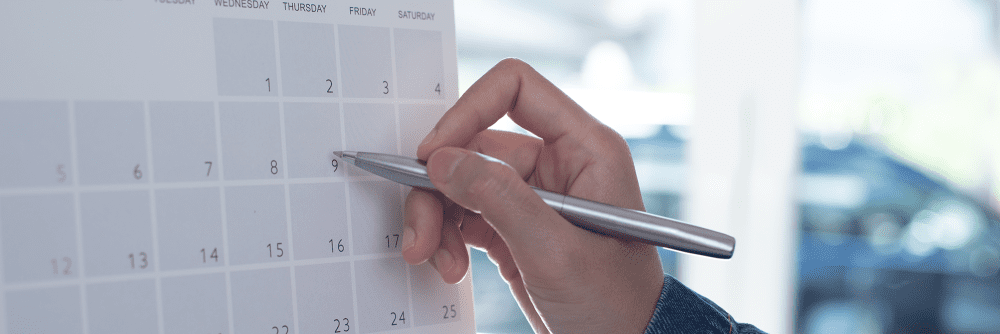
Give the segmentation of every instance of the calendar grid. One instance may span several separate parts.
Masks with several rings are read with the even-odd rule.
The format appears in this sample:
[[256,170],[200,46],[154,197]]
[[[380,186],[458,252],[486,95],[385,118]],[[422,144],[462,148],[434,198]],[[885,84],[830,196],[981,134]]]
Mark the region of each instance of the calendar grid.
[[[110,289],[124,286],[148,296],[143,313],[150,315],[143,327],[164,334],[176,331],[177,299],[171,299],[181,283],[218,278],[219,321],[230,333],[243,332],[252,318],[253,302],[272,298],[265,292],[248,299],[247,292],[261,291],[258,273],[289,280],[288,308],[291,333],[312,333],[319,319],[305,316],[314,293],[343,293],[351,307],[330,315],[350,322],[350,332],[382,332],[421,327],[424,333],[442,324],[459,323],[459,319],[422,314],[444,303],[413,296],[428,285],[413,281],[419,271],[404,263],[401,252],[402,222],[384,220],[400,218],[407,188],[373,175],[358,173],[342,160],[335,171],[314,172],[313,156],[303,156],[303,138],[317,114],[299,108],[320,107],[335,127],[327,133],[340,142],[325,149],[376,150],[410,155],[415,140],[413,119],[426,116],[401,116],[412,106],[446,107],[455,101],[411,93],[397,57],[401,27],[381,27],[388,36],[385,77],[390,94],[357,93],[358,70],[347,76],[343,57],[358,45],[341,43],[344,24],[319,24],[332,30],[336,96],[303,96],[289,88],[292,67],[285,67],[282,20],[225,19],[238,24],[266,21],[273,32],[274,68],[266,81],[272,91],[266,96],[226,92],[221,87],[217,97],[184,99],[143,97],[93,100],[65,99],[69,138],[69,184],[29,185],[0,183],[0,199],[30,196],[64,196],[72,206],[73,241],[72,278],[61,274],[61,266],[52,277],[7,279],[7,261],[0,265],[3,293],[0,297],[0,333],[11,332],[9,293],[29,293],[65,288],[78,289],[80,332],[89,334],[111,323],[105,305]],[[338,253],[333,242],[325,254],[318,253],[314,236],[299,230],[303,224],[337,224],[334,238],[343,238],[345,251]],[[309,197],[316,188],[328,192],[335,217],[318,217],[316,208],[303,209],[300,199]],[[131,158],[130,178],[123,179],[118,165],[107,164],[108,170],[95,171],[93,161],[103,155]],[[135,117],[107,129],[93,128],[108,106],[120,108],[120,114]],[[347,271],[332,287],[301,285],[300,281],[318,278],[319,269]],[[211,194],[212,202],[203,206],[212,210],[204,223],[204,210],[179,206],[177,198],[185,199],[193,194]],[[279,158],[281,173],[265,172],[264,166],[244,166],[255,155]],[[141,212],[142,220],[113,222],[130,226],[119,235],[95,231],[111,228],[104,219],[135,218],[134,212]],[[176,137],[162,130],[170,117],[183,127],[190,127],[193,139]],[[245,237],[248,233],[275,243],[273,256],[248,252],[273,251]],[[159,148],[169,144],[192,159],[179,163]],[[145,204],[139,209],[114,206],[113,200],[130,197]],[[397,246],[377,243],[385,230],[398,235]],[[261,228],[256,220],[279,217],[284,220],[280,236],[275,222]],[[194,104],[205,105],[205,123],[182,118],[200,113]],[[134,139],[135,146],[95,148],[94,143],[119,143]],[[204,248],[196,265],[188,245],[197,244]],[[405,311],[398,323],[388,324],[389,311]],[[148,252],[149,269],[139,267],[139,254]],[[215,151],[203,159],[195,153],[207,152],[200,143],[211,145]],[[218,261],[213,264],[207,249],[218,246]],[[208,159],[208,172],[189,167]],[[189,226],[206,229],[178,234],[180,226]],[[135,258],[110,254],[119,251],[135,252]],[[0,230],[9,225],[0,211]],[[384,213],[386,203],[398,207]],[[119,246],[107,244],[134,238]],[[272,142],[256,146],[255,140]],[[324,168],[332,169],[328,159]],[[389,282],[392,288],[380,289]]]
[[[160,249],[158,241],[158,224],[155,192],[152,187],[148,187],[150,212],[152,252],[153,262],[153,269],[155,273],[161,272],[160,263]],[[143,105],[146,152],[147,159],[146,163],[149,180],[150,185],[155,183],[155,167],[153,163],[152,134],[150,107],[149,102],[145,101]],[[157,322],[157,329],[159,334],[165,334],[163,314],[163,302],[162,285],[160,275],[155,275],[155,290]]]
[[[341,67],[341,63],[339,59],[335,63],[337,75],[337,98],[340,100],[337,104],[339,116],[341,150],[346,150],[346,129],[344,103],[343,78],[343,71]],[[348,243],[353,246],[354,244],[352,227],[353,225],[350,201],[351,201],[350,181],[345,181],[345,219],[347,227]],[[358,305],[357,286],[356,270],[354,265],[354,261],[349,261],[349,265],[351,284],[351,291],[352,305]],[[339,32],[340,34],[340,27],[335,25],[334,28],[334,36],[339,37],[334,39],[334,50],[338,55],[341,54]],[[351,315],[353,319],[359,319],[359,312],[358,307],[353,307],[353,311]],[[346,250],[348,251],[348,256],[354,257],[354,246]]]
[[[218,176],[220,181],[218,186],[220,197],[220,217],[223,254],[223,269],[226,293],[227,309],[227,324],[229,333],[235,333],[234,324],[234,318],[232,300],[232,296],[230,264],[228,236],[228,222],[225,191],[225,186],[221,183],[225,179],[224,168],[218,168]],[[215,129],[216,151],[216,160],[221,167],[224,164],[222,151],[221,124],[219,102],[213,102],[213,112]]]
[[[135,191],[152,190],[156,191],[186,189],[202,189],[224,187],[280,185],[331,184],[354,182],[377,181],[385,181],[381,177],[370,175],[352,175],[354,176],[331,177],[295,178],[284,180],[234,180],[187,182],[178,182],[147,184],[91,185],[75,187],[55,187],[21,188],[0,190],[0,196],[23,196],[38,195],[71,194],[78,192],[85,194],[93,193]],[[349,168],[344,165],[340,168]],[[215,173],[215,166],[212,171]]]
[[[295,251],[291,222],[291,209],[289,185],[286,182],[284,189],[286,213],[287,229],[289,248],[289,261],[294,263],[295,259],[294,255]],[[296,276],[296,266],[292,265],[290,268],[290,273],[291,293],[293,326],[296,334],[300,333],[299,330],[298,303]]]
[[159,278],[173,278],[237,272],[249,272],[262,270],[329,264],[345,263],[349,262],[392,259],[400,257],[400,254],[383,253],[381,254],[374,254],[358,255],[350,258],[346,257],[339,257],[308,259],[303,259],[292,262],[288,261],[239,265],[228,267],[216,267],[193,269],[181,269],[157,272],[100,276],[81,278],[6,284],[5,289],[9,291],[24,291],[65,287],[111,283],[118,283],[147,280]]
[[[290,96],[279,97],[269,96],[248,96],[244,97],[220,96],[214,101],[223,102],[288,102],[295,103],[299,102],[310,103],[347,103],[372,105],[385,104],[405,104],[436,105],[447,106],[451,101],[436,99],[402,98],[362,98],[340,97],[312,97]],[[180,101],[190,101],[188,100],[177,100]]]
[[[79,166],[78,149],[76,140],[71,139],[70,143],[71,163],[71,168],[73,180],[73,193],[76,246],[77,277],[81,278],[85,277],[85,267],[83,243],[80,195]],[[89,334],[89,323],[86,287],[80,279],[78,286],[80,296],[82,332],[84,334]],[[70,131],[70,138],[77,138],[76,119],[76,110],[75,105],[72,101],[68,101],[68,116]]]
[[[290,195],[289,184],[285,181],[283,186],[286,228],[289,262],[295,262],[295,243],[293,239]],[[288,168],[289,163],[286,131],[285,102],[279,102],[278,107],[282,156],[281,154],[283,168],[282,175],[283,180],[289,179]],[[298,311],[298,302],[295,266],[290,266],[289,273],[290,280],[292,323],[293,330],[296,334],[300,333]],[[275,52],[275,63],[280,65],[276,67],[276,76],[279,82],[277,90],[279,98],[284,98],[284,78],[282,74],[281,59],[281,52]],[[274,33],[274,44],[277,49],[280,44],[280,34]],[[275,32],[279,31],[278,22],[274,20],[273,25]]]
[[[399,96],[399,87],[397,71],[395,37],[395,29],[390,29],[389,34],[391,61],[391,68],[393,84],[393,97],[395,101]],[[413,316],[413,304],[411,280],[411,271],[409,266],[405,266],[406,276],[406,283],[408,308],[411,312],[411,316]],[[394,121],[396,138],[403,138],[401,130],[399,105],[398,101],[393,103],[394,115]],[[405,197],[406,193],[403,185],[397,185],[401,192],[405,196],[401,196],[400,206],[405,205]],[[396,141],[396,150],[398,154],[402,154],[402,140]]]

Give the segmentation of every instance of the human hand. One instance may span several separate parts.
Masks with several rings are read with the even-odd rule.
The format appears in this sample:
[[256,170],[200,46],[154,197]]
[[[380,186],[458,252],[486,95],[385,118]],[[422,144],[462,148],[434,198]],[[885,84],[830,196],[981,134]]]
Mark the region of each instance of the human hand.
[[[624,140],[616,132],[599,122],[528,65],[516,59],[503,60],[469,88],[418,147],[418,157],[426,161],[430,178],[440,194],[415,189],[407,196],[404,215],[403,256],[410,265],[430,261],[448,284],[460,281],[470,267],[466,244],[486,251],[497,266],[535,331],[563,333],[642,333],[650,319],[662,289],[663,273],[655,247],[596,234],[572,225],[544,203],[529,186],[632,209],[644,210],[631,156]],[[505,115],[542,139],[487,128]],[[475,152],[500,159],[489,159]]]

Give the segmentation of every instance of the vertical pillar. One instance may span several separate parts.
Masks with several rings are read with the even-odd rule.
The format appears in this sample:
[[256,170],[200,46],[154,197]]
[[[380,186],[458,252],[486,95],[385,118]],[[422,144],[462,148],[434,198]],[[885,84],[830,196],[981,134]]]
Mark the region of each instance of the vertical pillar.
[[731,313],[737,321],[751,323],[768,332],[794,332],[796,259],[798,229],[794,200],[794,181],[799,171],[798,147],[795,116],[799,61],[799,0],[751,0],[747,1],[698,1],[695,8],[696,88],[691,140],[688,147],[691,175],[688,186],[687,217],[692,223],[731,234],[737,239],[735,255],[732,260],[719,260],[687,255],[679,257],[679,279],[691,288],[712,300]]

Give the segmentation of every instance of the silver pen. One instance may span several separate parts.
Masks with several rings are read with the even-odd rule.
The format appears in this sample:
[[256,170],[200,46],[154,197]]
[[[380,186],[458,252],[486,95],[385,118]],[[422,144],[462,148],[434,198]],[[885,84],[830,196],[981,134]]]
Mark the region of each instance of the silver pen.
[[[568,221],[579,227],[601,234],[635,240],[652,245],[717,258],[728,259],[732,257],[735,246],[735,239],[729,235],[692,225],[673,219],[638,211],[555,193],[532,187],[535,192],[551,207]],[[428,189],[435,189],[428,176],[425,165],[422,161],[412,158],[386,154],[361,152],[335,151],[334,154],[344,160],[372,173],[401,184]]]

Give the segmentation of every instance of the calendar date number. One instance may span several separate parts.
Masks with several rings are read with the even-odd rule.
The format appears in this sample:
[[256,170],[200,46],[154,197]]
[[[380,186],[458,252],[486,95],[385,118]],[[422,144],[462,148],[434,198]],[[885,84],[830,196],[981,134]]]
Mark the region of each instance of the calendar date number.
[[442,307],[444,310],[444,314],[443,319],[453,319],[457,317],[457,313],[455,309],[455,304],[450,304],[452,305],[443,305]]
[[203,258],[203,263],[207,263],[209,259],[210,260],[214,260],[214,262],[218,262],[219,257],[218,255],[217,248],[212,248],[210,252],[207,248],[202,248],[201,250],[201,254]]
[[344,318],[340,319],[333,319],[336,323],[336,327],[334,333],[338,333],[347,332],[351,329],[350,328],[349,318]]
[[60,259],[51,259],[50,263],[51,262],[53,270],[53,274],[56,275],[62,274],[63,275],[71,275],[71,268],[73,263],[70,257],[63,257],[60,262]]
[[64,183],[67,179],[67,173],[65,170],[65,165],[63,164],[58,164],[56,168],[56,172],[58,176],[57,178],[57,182],[60,183]]
[[334,253],[344,252],[345,251],[345,247],[343,244],[343,239],[341,239],[335,243],[335,239],[331,239],[328,241],[331,245],[331,252]]
[[149,264],[148,261],[148,255],[144,252],[140,252],[138,253],[130,253],[128,256],[130,263],[132,269],[143,269],[147,268]]
[[392,317],[392,321],[391,325],[394,326],[405,324],[406,319],[405,318],[405,311],[400,311],[397,316],[397,312],[392,312],[390,313]]
[[279,242],[274,244],[272,249],[272,244],[267,244],[268,251],[269,253],[269,257],[283,257],[284,253],[282,246],[283,243]]
[[399,234],[392,234],[390,235],[386,235],[385,237],[387,244],[387,248],[391,249],[398,248],[399,244]]

